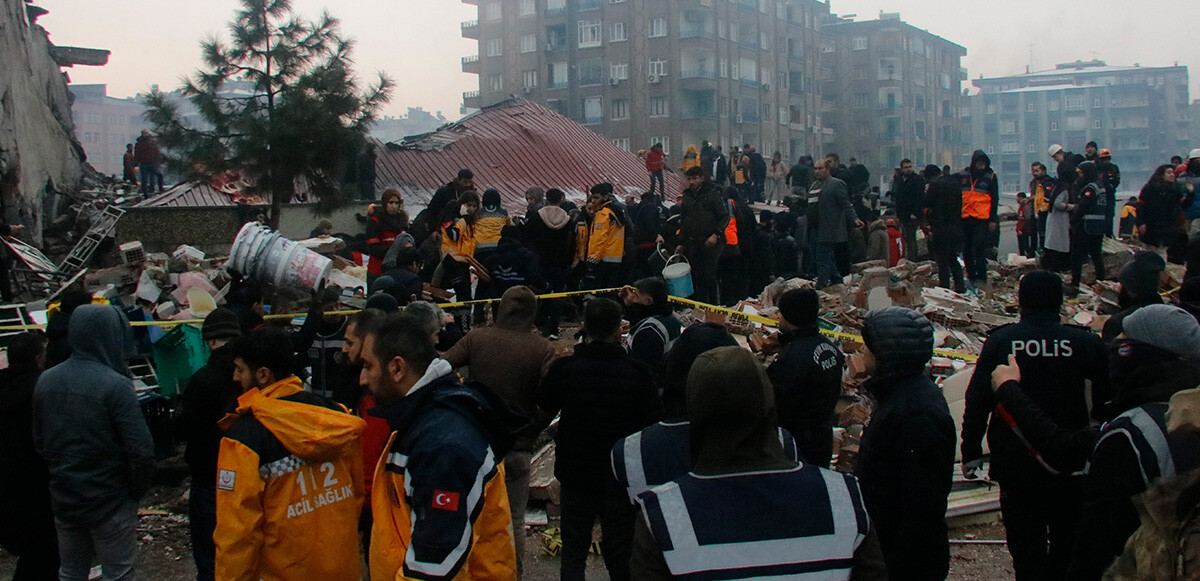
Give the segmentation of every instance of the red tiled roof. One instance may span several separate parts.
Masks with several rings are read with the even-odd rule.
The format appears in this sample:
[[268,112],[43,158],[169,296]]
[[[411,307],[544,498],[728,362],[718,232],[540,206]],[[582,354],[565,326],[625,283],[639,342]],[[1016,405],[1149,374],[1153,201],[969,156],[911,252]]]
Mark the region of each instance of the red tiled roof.
[[[512,212],[525,209],[524,191],[533,186],[560,189],[577,202],[593,184],[611,182],[619,196],[645,191],[650,185],[643,160],[633,153],[625,151],[587,128],[543,106],[521,99],[513,99],[487,108],[429,134],[411,137],[399,143],[390,143],[376,150],[376,191],[392,187],[401,191],[409,208],[425,206],[437,189],[452,180],[460,168],[472,169],[478,189],[495,188],[500,191],[505,207]],[[667,171],[665,178],[667,191],[678,192],[682,190],[682,177]]]

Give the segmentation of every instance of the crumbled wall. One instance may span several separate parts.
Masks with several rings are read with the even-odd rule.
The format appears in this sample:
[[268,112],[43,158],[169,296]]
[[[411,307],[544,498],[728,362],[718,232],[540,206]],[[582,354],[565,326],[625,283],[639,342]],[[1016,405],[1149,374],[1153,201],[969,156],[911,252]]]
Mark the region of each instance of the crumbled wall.
[[36,24],[27,24],[23,15],[27,5],[23,0],[0,0],[0,138],[0,202],[3,206],[3,219],[11,223],[25,224],[28,239],[40,243],[42,227],[54,219],[53,199],[59,198],[47,192],[75,191],[83,175],[83,152],[74,137],[69,95],[64,76],[51,54],[52,45],[45,30]]

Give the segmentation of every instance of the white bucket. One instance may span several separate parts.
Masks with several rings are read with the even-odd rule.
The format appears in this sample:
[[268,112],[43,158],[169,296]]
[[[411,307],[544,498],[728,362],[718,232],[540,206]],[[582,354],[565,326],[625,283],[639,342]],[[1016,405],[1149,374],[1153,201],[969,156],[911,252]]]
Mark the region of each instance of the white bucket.
[[278,286],[295,286],[313,289],[318,288],[328,275],[332,267],[331,259],[311,251],[257,223],[248,223],[241,230],[235,240],[230,252],[230,266],[241,273]]
[[684,298],[690,297],[694,292],[690,266],[684,257],[678,255],[670,259],[680,258],[684,262],[670,263],[662,270],[662,274],[667,284],[669,295]]

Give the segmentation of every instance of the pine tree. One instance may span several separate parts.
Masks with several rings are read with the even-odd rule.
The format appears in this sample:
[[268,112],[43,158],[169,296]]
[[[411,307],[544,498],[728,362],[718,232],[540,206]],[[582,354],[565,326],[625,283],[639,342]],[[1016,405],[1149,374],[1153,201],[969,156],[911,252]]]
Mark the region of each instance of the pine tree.
[[[180,116],[178,104],[156,89],[146,96],[147,116],[166,153],[168,165],[188,178],[206,180],[226,170],[235,169],[252,179],[253,192],[271,195],[271,226],[278,228],[281,204],[294,196],[296,179],[306,180],[319,212],[327,212],[345,204],[352,195],[343,178],[355,159],[366,147],[367,127],[388,100],[393,83],[383,72],[363,93],[351,68],[353,41],[340,36],[339,21],[327,12],[311,23],[293,15],[291,0],[241,0],[242,7],[228,27],[229,42],[213,37],[201,42],[204,67],[183,81],[182,93],[198,110],[202,123],[191,123]],[[224,92],[231,81],[244,81],[253,87],[249,94]]]

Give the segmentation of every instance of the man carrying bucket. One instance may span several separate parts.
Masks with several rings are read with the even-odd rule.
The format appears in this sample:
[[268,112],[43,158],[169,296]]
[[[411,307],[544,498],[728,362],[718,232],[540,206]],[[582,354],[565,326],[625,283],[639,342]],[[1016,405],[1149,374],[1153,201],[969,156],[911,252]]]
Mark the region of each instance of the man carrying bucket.
[[719,287],[717,279],[717,266],[723,245],[725,228],[730,219],[729,212],[723,198],[708,178],[702,168],[691,168],[684,174],[688,188],[681,195],[680,245],[676,251],[686,257],[690,264],[695,293],[694,300],[715,305],[719,300]]

